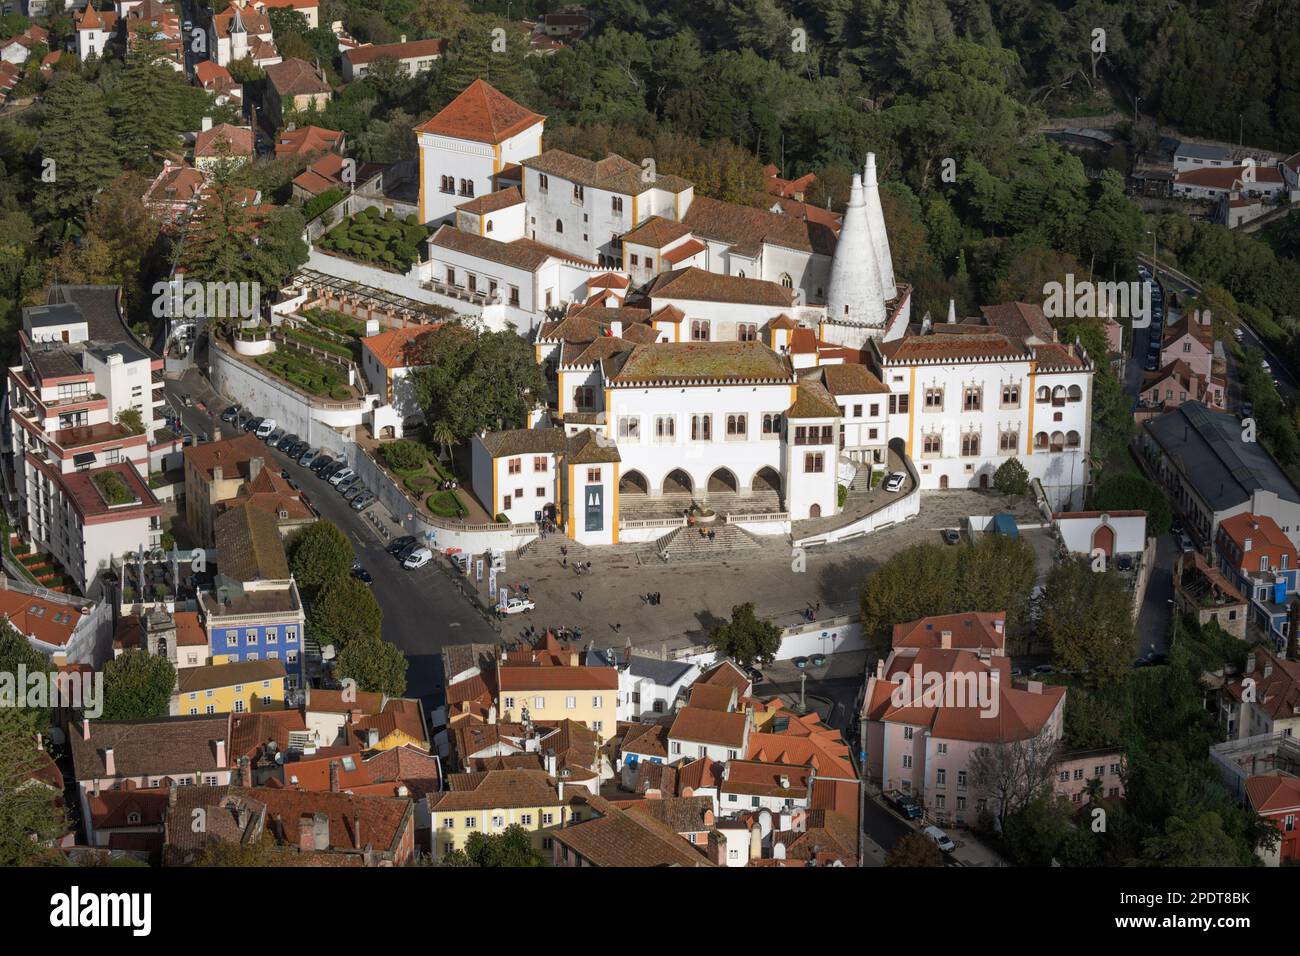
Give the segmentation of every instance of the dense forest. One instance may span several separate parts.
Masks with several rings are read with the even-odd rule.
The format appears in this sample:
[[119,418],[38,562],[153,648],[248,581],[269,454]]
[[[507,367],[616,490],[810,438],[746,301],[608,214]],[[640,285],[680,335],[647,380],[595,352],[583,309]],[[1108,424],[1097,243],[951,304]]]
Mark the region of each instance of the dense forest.
[[[1088,0],[1082,4],[1041,0],[591,0],[598,24],[591,37],[549,56],[528,56],[526,33],[510,27],[505,53],[492,50],[492,29],[560,5],[540,0],[324,0],[320,22],[340,21],[360,41],[391,42],[403,35],[448,37],[449,55],[432,71],[413,80],[381,68],[362,82],[342,86],[319,123],[345,131],[357,158],[389,162],[414,156],[413,127],[478,75],[548,117],[548,143],[592,156],[610,151],[655,156],[661,169],[692,178],[702,193],[742,202],[762,201],[762,165],[774,162],[786,177],[817,173],[811,203],[838,206],[868,150],[878,153],[897,270],[916,290],[916,313],[944,311],[950,297],[967,313],[990,301],[1040,297],[1043,282],[1064,272],[1131,278],[1134,251],[1158,228],[1162,247],[1278,328],[1300,291],[1295,242],[1270,244],[1170,217],[1152,225],[1125,196],[1124,168],[1094,170],[1037,132],[1046,115],[1132,110],[1184,131],[1284,148],[1300,139],[1300,34],[1289,28],[1284,0]],[[79,243],[97,196],[120,175],[156,173],[161,153],[204,114],[222,118],[201,93],[130,60],[74,64],[67,58],[52,76],[26,79],[44,96],[36,105],[0,125],[0,319],[12,324],[18,304],[39,293],[54,260]],[[337,78],[338,54],[327,26],[313,30],[293,11],[272,11],[276,42],[286,54],[314,60]],[[262,160],[247,177],[267,198],[285,202],[294,168]],[[61,186],[42,189],[42,162],[60,150]],[[115,265],[155,270],[168,260],[137,251]],[[66,12],[51,21],[52,45],[70,32]],[[21,29],[22,17],[5,17],[0,36]],[[256,85],[260,74],[250,65],[234,72]]]

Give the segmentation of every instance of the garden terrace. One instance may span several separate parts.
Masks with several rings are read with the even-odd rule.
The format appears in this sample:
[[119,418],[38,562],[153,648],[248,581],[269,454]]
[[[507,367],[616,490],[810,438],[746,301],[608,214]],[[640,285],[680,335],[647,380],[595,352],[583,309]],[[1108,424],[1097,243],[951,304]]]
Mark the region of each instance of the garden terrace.
[[399,272],[406,272],[420,257],[419,248],[431,232],[419,222],[414,214],[399,220],[390,209],[381,214],[374,207],[361,210],[356,216],[342,222],[323,235],[317,242],[320,249]]
[[326,398],[337,401],[349,401],[358,397],[357,393],[348,383],[346,366],[320,360],[307,352],[296,348],[286,348],[255,357],[252,361],[265,371],[313,397]]
[[[408,438],[382,443],[369,436],[364,436],[359,441],[363,448],[394,480],[418,510],[437,519],[474,524],[490,523],[492,518],[460,479],[453,464],[439,462],[437,451],[423,442]],[[440,489],[440,483],[454,479],[461,486],[454,489]]]
[[414,323],[428,324],[455,319],[456,314],[448,308],[415,300],[380,288],[340,278],[314,270],[305,268],[298,271],[282,293],[282,297],[293,298],[297,290],[302,290],[306,302],[299,312],[334,312],[344,316],[360,320],[375,319],[384,327],[400,327]]

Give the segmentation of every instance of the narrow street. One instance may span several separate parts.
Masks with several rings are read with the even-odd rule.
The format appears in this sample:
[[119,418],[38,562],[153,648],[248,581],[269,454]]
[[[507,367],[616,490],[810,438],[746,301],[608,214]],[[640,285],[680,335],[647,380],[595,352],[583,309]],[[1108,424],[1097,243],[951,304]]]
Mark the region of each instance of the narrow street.
[[[277,450],[267,449],[278,470],[284,470],[297,483],[324,520],[334,523],[350,538],[358,558],[374,578],[372,589],[384,613],[383,637],[400,648],[409,660],[408,694],[420,698],[428,707],[440,704],[442,679],[440,649],[449,644],[499,641],[499,635],[459,593],[445,572],[431,565],[409,572],[385,551],[386,542],[362,515],[354,511],[333,487]],[[186,430],[216,437],[233,437],[238,434],[232,426],[219,422],[219,413],[228,403],[214,394],[201,373],[193,368],[180,379],[166,382],[164,389],[171,406],[180,411]],[[195,405],[186,409],[179,397],[188,392]],[[212,414],[199,408],[201,402]]]

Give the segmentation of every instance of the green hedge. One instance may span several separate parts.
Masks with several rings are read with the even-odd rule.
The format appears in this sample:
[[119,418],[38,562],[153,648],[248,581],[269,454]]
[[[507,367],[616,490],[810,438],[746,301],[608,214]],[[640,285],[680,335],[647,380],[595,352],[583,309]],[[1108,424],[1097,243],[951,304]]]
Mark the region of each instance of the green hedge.
[[353,349],[329,339],[293,328],[286,328],[283,333],[291,339],[347,359],[355,359],[359,357]]
[[415,474],[404,479],[405,486],[413,493],[417,495],[425,494],[436,489],[439,483],[438,479],[430,475],[422,474]]
[[453,491],[445,490],[440,490],[428,496],[427,503],[430,512],[441,517],[454,518],[464,517],[467,512]]
[[427,451],[420,443],[409,439],[402,439],[383,446],[382,452],[384,459],[388,466],[396,472],[409,472],[423,469],[429,458]]
[[306,354],[290,349],[283,349],[257,357],[253,360],[265,370],[315,396],[326,397],[343,402],[353,397],[343,374]]

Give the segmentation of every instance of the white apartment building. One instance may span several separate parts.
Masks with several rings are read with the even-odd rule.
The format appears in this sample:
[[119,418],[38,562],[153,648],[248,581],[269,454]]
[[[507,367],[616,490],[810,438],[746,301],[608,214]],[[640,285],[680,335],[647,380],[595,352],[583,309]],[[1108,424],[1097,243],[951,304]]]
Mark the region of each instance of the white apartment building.
[[[50,291],[51,304],[23,309],[23,329],[19,334],[21,362],[8,370],[9,444],[4,455],[19,529],[38,550],[49,552],[87,595],[96,591],[98,572],[108,567],[113,556],[141,547],[156,548],[161,537],[161,507],[144,479],[179,450],[180,439],[163,430],[156,414],[162,403],[161,363],[132,342],[119,314],[116,287],[56,286]],[[139,433],[118,420],[127,409],[138,412],[144,429]]]

